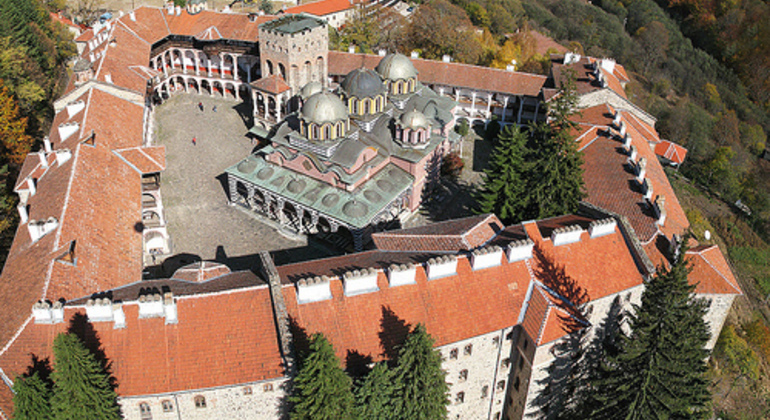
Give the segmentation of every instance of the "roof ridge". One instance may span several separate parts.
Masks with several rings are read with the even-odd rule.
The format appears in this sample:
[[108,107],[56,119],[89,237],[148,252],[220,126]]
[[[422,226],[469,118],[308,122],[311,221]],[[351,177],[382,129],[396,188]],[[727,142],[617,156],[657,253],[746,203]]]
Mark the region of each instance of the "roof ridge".
[[[155,160],[155,159],[145,152],[146,147],[145,146],[141,146],[139,147],[138,148],[139,152],[145,156],[151,161],[156,164],[159,168],[165,167]],[[152,147],[163,147],[161,146],[149,146]]]
[[[733,287],[733,289],[739,292],[740,294],[741,290],[722,274],[706,257],[706,256],[701,253],[697,255],[699,255],[713,270],[729,284]],[[712,248],[708,248],[707,250],[712,249],[714,248],[712,246]],[[729,261],[728,263],[728,269],[729,267]]]
[[[148,45],[151,46],[152,44],[146,40],[130,28],[124,23],[122,19],[118,19],[118,23],[125,29],[135,36],[135,37],[139,39]],[[118,25],[114,26],[117,27],[117,26]]]

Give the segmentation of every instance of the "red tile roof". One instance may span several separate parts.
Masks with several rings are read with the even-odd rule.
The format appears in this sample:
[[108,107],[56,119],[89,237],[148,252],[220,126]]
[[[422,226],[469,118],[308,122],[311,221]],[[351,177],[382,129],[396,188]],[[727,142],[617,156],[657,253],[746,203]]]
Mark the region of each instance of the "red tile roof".
[[[127,326],[116,330],[112,322],[91,322],[97,338],[90,343],[98,344],[111,364],[112,373],[118,384],[117,392],[122,396],[146,395],[215,387],[282,377],[284,374],[268,288],[264,286],[235,292],[177,298],[178,323],[166,325],[163,318],[138,319],[138,304],[128,303],[123,305]],[[66,322],[52,325],[30,323],[10,350],[0,354],[0,363],[7,373],[23,372],[30,362],[30,354],[42,358],[51,357],[51,345],[56,335],[67,330],[75,318],[84,316],[84,308],[65,307]]]
[[552,60],[552,75],[557,89],[565,79],[567,71],[573,71],[576,78],[576,90],[579,96],[599,90],[604,89],[597,79],[593,72],[593,63],[597,63],[598,67],[607,83],[607,87],[619,95],[623,98],[627,98],[624,90],[622,86],[621,81],[615,73],[619,73],[620,77],[625,77],[624,82],[628,80],[624,69],[622,72],[618,70],[619,65],[615,64],[615,69],[612,73],[602,68],[597,59],[590,57],[582,57],[579,61],[566,65],[562,63],[563,57],[559,56],[555,56]]
[[350,9],[354,7],[349,0],[321,0],[285,9],[282,13],[291,14],[306,13],[320,17]]
[[372,238],[377,248],[381,250],[404,251],[450,251],[473,250],[487,243],[505,227],[502,223],[494,214],[488,214],[435,223],[415,228],[381,232],[372,234]]
[[289,85],[285,82],[282,76],[278,75],[272,75],[260,79],[251,83],[251,86],[259,90],[276,95],[291,89]]
[[668,140],[662,140],[657,144],[655,146],[655,154],[677,164],[681,164],[684,160],[687,153],[687,149],[675,143]]
[[[418,79],[424,84],[431,84],[451,86],[517,95],[538,96],[547,79],[545,76],[503,70],[458,63],[446,63],[442,61],[437,61],[421,59],[411,59],[413,64],[418,72]],[[376,55],[356,54],[334,51],[329,51],[329,75],[345,75],[351,71],[362,67],[374,69],[382,58]]]
[[691,249],[687,251],[686,255],[688,259],[692,264],[693,269],[689,276],[690,283],[698,283],[695,292],[699,294],[742,294],[741,288],[733,274],[729,264],[717,245],[703,245]]
[[115,150],[115,153],[123,159],[140,173],[145,174],[161,172],[165,169],[165,146],[155,146],[153,147],[138,147],[120,150]]

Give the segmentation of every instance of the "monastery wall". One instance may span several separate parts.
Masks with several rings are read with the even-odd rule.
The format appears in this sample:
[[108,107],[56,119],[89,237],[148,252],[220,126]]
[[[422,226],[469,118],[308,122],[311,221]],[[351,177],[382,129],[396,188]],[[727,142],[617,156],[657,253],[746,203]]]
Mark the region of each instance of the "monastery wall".
[[698,295],[701,297],[711,301],[708,311],[704,318],[708,324],[711,337],[705,347],[709,350],[713,349],[718,339],[720,333],[732,304],[736,296],[731,294],[720,294],[718,295]]

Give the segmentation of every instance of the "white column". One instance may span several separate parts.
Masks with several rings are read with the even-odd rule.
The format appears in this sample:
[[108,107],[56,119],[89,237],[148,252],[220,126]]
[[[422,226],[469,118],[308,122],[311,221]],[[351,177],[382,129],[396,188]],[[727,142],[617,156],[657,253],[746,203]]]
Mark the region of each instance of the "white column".
[[264,112],[264,116],[265,120],[268,120],[269,112],[269,104],[267,96],[263,94]]
[[200,74],[200,57],[198,52],[196,51],[194,54],[194,60],[195,72],[196,76],[199,76]]
[[233,80],[237,81],[241,81],[241,80],[239,76],[238,55],[234,54],[230,54],[233,60],[233,70],[232,68],[233,74]]
[[166,59],[165,54],[164,52],[161,56],[162,64],[163,71],[166,77],[168,77],[168,72],[166,64]]
[[206,55],[207,71],[208,77],[212,77],[212,62],[208,56],[209,55]]
[[455,101],[458,102],[459,102],[460,90],[461,89],[457,89],[455,92]]
[[506,119],[507,110],[508,98],[506,95],[504,98],[504,102],[502,118],[502,122],[504,123]]
[[490,94],[488,94],[487,99],[486,117],[488,120],[491,116],[490,114],[491,104],[491,99],[492,95]]
[[276,121],[280,121],[281,119],[281,111],[283,99],[283,95],[281,94],[277,96],[276,101]]
[[475,106],[476,92],[472,92],[472,101],[471,114],[471,118],[473,118],[473,116],[475,113]]

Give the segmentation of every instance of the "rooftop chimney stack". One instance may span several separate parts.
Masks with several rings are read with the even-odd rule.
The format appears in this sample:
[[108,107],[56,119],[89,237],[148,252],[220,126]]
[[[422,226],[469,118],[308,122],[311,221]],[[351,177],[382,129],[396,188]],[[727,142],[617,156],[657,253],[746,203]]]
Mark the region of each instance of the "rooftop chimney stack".
[[27,205],[24,203],[19,203],[17,206],[18,211],[20,216],[20,224],[24,224],[27,223],[28,219],[28,212]]
[[35,179],[31,178],[27,178],[27,184],[29,192],[29,195],[32,196],[36,193],[36,183]]
[[411,58],[414,59],[418,59],[419,57],[419,52],[417,51],[412,51],[411,54]]
[[112,309],[114,324],[114,329],[121,329],[126,327],[126,319],[125,314],[122,308],[122,303],[112,303]]
[[642,187],[644,194],[644,199],[647,200],[652,200],[653,188],[652,184],[649,178],[645,178]]
[[637,165],[637,175],[636,179],[639,184],[643,183],[645,179],[646,171],[647,160],[645,157],[641,157],[638,162]]
[[453,255],[444,255],[446,256],[435,257],[428,260],[427,265],[427,276],[429,280],[431,280],[456,274],[457,266],[457,257]]
[[48,168],[48,162],[46,157],[46,153],[43,151],[38,151],[37,154],[39,158],[40,162],[40,165],[44,168]]
[[623,138],[624,139],[624,143],[623,146],[626,151],[629,151],[631,147],[632,139],[630,135],[626,134]]
[[654,206],[658,219],[656,223],[661,226],[664,226],[667,215],[665,207],[665,195],[658,195],[655,200]]
[[442,61],[445,63],[451,63],[452,61],[452,57],[450,55],[446,55],[446,54],[442,56]]
[[629,160],[632,162],[636,162],[637,156],[638,156],[638,152],[636,146],[632,145],[629,150]]
[[615,113],[614,118],[612,123],[614,126],[619,128],[622,121],[622,117],[619,111],[616,110]]
[[60,166],[67,162],[72,156],[71,150],[67,149],[60,149],[60,150],[55,151],[57,164]]
[[384,49],[379,49],[378,51],[378,55],[382,57],[386,55],[387,53],[388,52]]
[[626,135],[627,129],[625,122],[621,121],[619,123],[619,133],[621,137],[624,137]]
[[596,220],[590,223],[589,228],[589,233],[591,238],[595,238],[603,236],[614,233],[617,223],[614,218],[605,218],[607,219]]
[[163,298],[163,306],[165,317],[165,324],[174,324],[178,323],[178,314],[176,304],[172,292],[165,292]]
[[416,266],[412,263],[398,265],[393,263],[389,268],[389,283],[390,287],[412,284],[416,284]]
[[356,46],[354,44],[350,44],[348,48],[348,53],[353,54],[357,53],[356,52]]
[[503,253],[503,249],[500,247],[495,245],[476,249],[471,254],[471,265],[473,270],[478,270],[497,266],[501,264]]
[[146,294],[139,297],[139,318],[151,318],[164,316],[163,300],[159,293],[152,294]]
[[584,231],[582,227],[578,225],[572,225],[554,229],[552,233],[551,238],[554,246],[557,246],[569,244],[580,241],[580,237]]
[[44,151],[47,153],[51,153],[52,151],[52,145],[50,140],[48,136],[46,136],[43,141],[44,143]]
[[110,322],[114,320],[113,307],[112,302],[108,297],[103,298],[89,299],[86,304],[86,312],[89,322]]
[[343,276],[344,288],[344,292],[345,296],[351,296],[378,291],[379,289],[377,282],[378,274],[377,270],[373,268],[365,268],[361,270],[355,270],[346,272]]
[[53,323],[53,316],[49,302],[44,301],[40,301],[33,304],[32,311],[33,315],[35,324],[49,324]]
[[56,301],[52,304],[51,309],[52,322],[53,324],[64,322],[64,312],[63,303],[60,301]]
[[136,18],[135,11],[131,11],[130,13],[129,11],[129,16],[130,20],[135,22],[136,20]]
[[332,295],[330,287],[330,279],[326,276],[317,276],[299,280],[297,283],[297,299],[300,304],[308,303],[331,299]]
[[507,245],[507,257],[509,262],[514,262],[524,260],[532,257],[533,250],[534,246],[534,243],[531,239],[515,240]]

